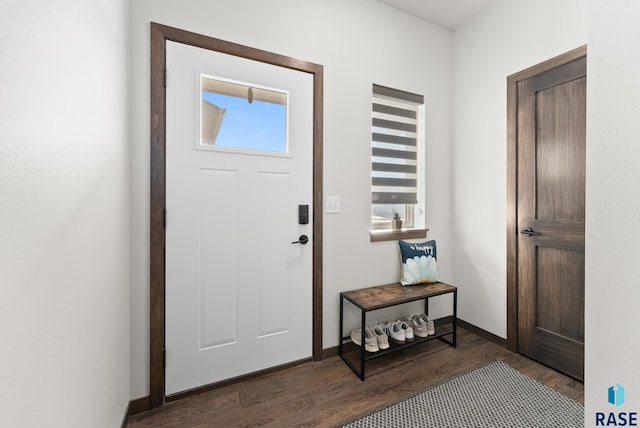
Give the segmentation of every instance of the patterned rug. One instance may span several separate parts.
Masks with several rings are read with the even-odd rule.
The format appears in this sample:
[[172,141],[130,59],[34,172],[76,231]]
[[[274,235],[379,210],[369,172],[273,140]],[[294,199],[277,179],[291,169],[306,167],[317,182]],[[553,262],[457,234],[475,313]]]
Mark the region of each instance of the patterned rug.
[[450,427],[454,428],[477,427],[516,427],[531,428],[538,427],[561,428],[584,427],[584,410],[582,405],[526,376],[499,360],[434,387],[418,395],[385,408],[343,426],[348,428],[397,427]]

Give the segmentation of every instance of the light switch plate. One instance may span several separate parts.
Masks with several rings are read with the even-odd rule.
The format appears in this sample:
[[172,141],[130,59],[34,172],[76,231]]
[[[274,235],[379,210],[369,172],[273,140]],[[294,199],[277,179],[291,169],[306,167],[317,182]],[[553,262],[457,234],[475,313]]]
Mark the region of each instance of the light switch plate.
[[326,199],[325,212],[328,213],[340,213],[341,207],[341,198],[338,196],[327,196]]

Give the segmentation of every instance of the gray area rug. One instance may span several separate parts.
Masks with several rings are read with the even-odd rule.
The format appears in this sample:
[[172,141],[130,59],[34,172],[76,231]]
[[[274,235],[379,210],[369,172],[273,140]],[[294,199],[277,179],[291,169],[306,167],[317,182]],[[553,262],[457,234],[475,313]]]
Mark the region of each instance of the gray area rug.
[[526,376],[500,361],[496,361],[439,385],[413,397],[380,410],[343,426],[348,428],[395,427],[450,427],[454,428],[475,427],[518,427],[529,428],[540,427],[567,428],[584,426],[584,410],[582,405]]

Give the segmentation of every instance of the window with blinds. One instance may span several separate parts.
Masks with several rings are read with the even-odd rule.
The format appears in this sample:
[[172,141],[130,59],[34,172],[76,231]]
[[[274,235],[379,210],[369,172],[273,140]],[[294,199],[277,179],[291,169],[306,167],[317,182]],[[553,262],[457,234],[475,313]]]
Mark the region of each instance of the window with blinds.
[[374,84],[372,90],[372,136],[371,140],[372,168],[372,230],[393,229],[393,216],[402,218],[402,229],[409,229],[424,226],[419,224],[422,211],[421,207],[423,200],[420,179],[423,175],[422,163],[423,139],[421,138],[424,97],[422,96]]

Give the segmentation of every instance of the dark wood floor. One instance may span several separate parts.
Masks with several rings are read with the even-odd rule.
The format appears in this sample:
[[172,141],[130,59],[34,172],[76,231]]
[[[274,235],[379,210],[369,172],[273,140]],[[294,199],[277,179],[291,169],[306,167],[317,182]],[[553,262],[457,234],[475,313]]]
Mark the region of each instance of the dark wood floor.
[[453,348],[438,339],[367,362],[367,378],[362,383],[339,357],[332,357],[319,362],[310,362],[294,367],[223,387],[167,404],[162,408],[131,416],[127,427],[247,427],[260,426],[281,428],[302,426],[317,427],[331,427],[413,395],[442,382],[497,359],[582,404],[584,397],[583,384],[520,355],[514,354],[499,346],[463,329],[458,328],[458,348]]

